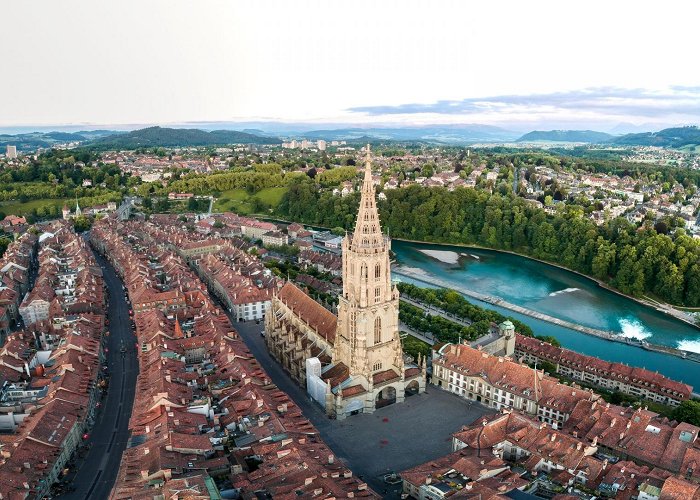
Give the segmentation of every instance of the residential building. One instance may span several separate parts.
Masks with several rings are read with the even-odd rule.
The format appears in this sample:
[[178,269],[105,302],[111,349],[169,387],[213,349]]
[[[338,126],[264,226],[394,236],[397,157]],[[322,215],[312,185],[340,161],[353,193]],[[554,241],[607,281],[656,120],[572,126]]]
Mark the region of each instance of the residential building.
[[600,397],[587,390],[562,384],[555,379],[526,365],[515,362],[506,357],[494,356],[464,344],[445,344],[438,352],[434,351],[432,383],[467,399],[477,401],[495,409],[510,408],[522,411],[558,428],[565,423],[579,401],[595,401]]
[[615,391],[667,405],[676,406],[691,397],[692,389],[690,385],[675,381],[655,372],[640,368],[606,361],[552,345],[531,337],[527,337],[517,334],[515,346],[515,358],[528,363],[547,361],[555,365],[557,373],[589,385],[597,386],[610,391]]

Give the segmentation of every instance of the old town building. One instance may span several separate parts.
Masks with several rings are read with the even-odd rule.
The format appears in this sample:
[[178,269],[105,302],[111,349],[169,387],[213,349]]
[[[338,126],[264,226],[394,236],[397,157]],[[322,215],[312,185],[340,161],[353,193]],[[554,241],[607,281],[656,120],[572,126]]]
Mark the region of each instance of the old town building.
[[467,399],[479,402],[496,409],[509,408],[520,410],[558,428],[567,420],[578,402],[582,400],[593,401],[599,397],[590,391],[562,384],[555,379],[526,365],[515,362],[506,357],[494,356],[464,344],[447,344],[434,354],[432,383]]
[[546,361],[555,365],[557,373],[589,385],[594,385],[610,391],[616,391],[668,405],[675,406],[679,405],[682,401],[690,399],[693,390],[690,385],[675,381],[660,374],[641,368],[606,361],[552,345],[534,338],[517,335],[515,357],[528,363]]
[[373,412],[376,408],[396,402],[403,402],[407,395],[425,391],[425,359],[415,365],[407,365],[404,360],[398,329],[399,297],[398,291],[391,281],[389,252],[391,240],[381,232],[368,148],[360,205],[354,233],[345,237],[342,242],[343,268],[343,289],[339,301],[337,318],[289,282],[272,300],[271,311],[266,316],[266,338],[269,350],[301,385],[305,385],[310,395],[326,409],[327,414],[340,418],[359,412]]

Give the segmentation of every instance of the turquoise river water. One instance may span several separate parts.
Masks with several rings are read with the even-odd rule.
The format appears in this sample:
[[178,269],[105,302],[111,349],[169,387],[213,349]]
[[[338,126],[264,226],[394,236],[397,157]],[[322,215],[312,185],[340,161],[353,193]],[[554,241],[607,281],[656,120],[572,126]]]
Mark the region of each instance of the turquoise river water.
[[[422,272],[453,284],[456,289],[465,288],[500,298],[512,303],[559,318],[594,328],[616,332],[620,335],[700,353],[700,330],[648,307],[599,286],[594,281],[560,268],[515,255],[486,250],[444,245],[428,245],[393,240],[391,244],[400,265],[418,269]],[[664,354],[647,351],[639,347],[605,340],[513,312],[468,298],[472,302],[516,318],[531,327],[537,335],[553,335],[567,348],[604,359],[644,367],[700,388],[700,363]]]

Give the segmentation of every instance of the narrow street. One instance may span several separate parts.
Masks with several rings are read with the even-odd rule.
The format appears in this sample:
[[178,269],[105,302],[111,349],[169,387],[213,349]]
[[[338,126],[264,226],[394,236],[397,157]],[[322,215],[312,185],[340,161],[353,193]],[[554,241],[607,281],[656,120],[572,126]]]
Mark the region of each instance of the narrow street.
[[109,320],[109,336],[107,342],[107,358],[109,378],[109,384],[106,395],[101,399],[101,405],[96,414],[96,421],[86,441],[87,453],[84,448],[77,451],[75,470],[69,474],[66,482],[76,490],[57,497],[65,499],[104,499],[108,498],[118,473],[121,457],[129,438],[128,424],[134,399],[136,379],[138,372],[138,360],[135,346],[136,338],[131,328],[129,316],[129,306],[125,299],[121,281],[110,264],[96,252],[96,258],[103,271],[105,283],[109,293],[109,306],[107,316]]

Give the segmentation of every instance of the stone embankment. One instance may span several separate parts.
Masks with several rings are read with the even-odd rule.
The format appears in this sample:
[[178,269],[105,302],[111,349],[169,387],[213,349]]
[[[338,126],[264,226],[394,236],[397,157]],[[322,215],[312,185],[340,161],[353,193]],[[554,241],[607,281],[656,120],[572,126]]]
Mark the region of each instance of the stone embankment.
[[397,276],[403,276],[429,285],[454,289],[466,296],[473,298],[482,302],[490,304],[530,317],[589,335],[595,336],[606,340],[636,346],[651,351],[673,355],[685,359],[700,362],[700,354],[670,347],[622,337],[615,332],[608,330],[601,330],[585,326],[558,318],[514,304],[508,302],[498,297],[491,296],[462,287],[457,287],[453,284],[439,278],[401,266],[393,266],[392,273]]

